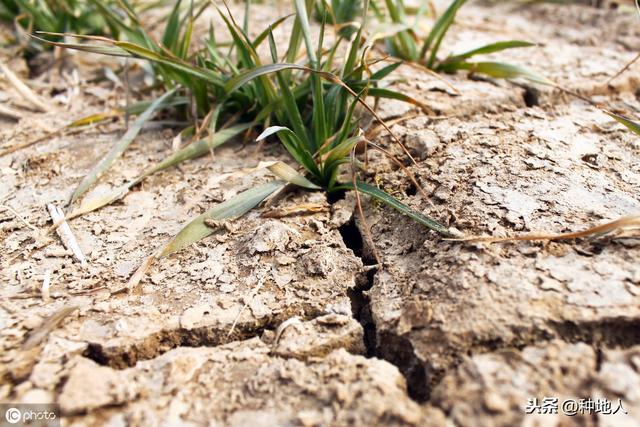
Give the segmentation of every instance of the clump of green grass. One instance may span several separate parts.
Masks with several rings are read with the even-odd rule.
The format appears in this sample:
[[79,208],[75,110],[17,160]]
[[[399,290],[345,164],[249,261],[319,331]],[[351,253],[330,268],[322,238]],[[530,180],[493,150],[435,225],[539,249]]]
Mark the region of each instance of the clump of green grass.
[[[358,120],[355,114],[356,106],[361,105],[375,115],[363,100],[372,83],[365,77],[366,64],[362,62],[361,40],[363,26],[358,30],[345,61],[338,73],[328,71],[332,63],[333,52],[323,53],[324,21],[321,29],[319,42],[315,46],[311,36],[306,1],[295,0],[296,14],[296,25],[290,39],[289,52],[294,48],[293,43],[302,38],[306,48],[306,65],[278,62],[279,55],[271,31],[268,38],[273,63],[254,67],[230,79],[226,85],[229,94],[243,87],[250,81],[256,82],[260,91],[267,92],[278,87],[281,99],[273,110],[275,124],[264,129],[258,140],[276,135],[287,150],[296,161],[301,172],[281,162],[270,165],[268,169],[280,179],[247,191],[203,214],[191,222],[160,252],[160,256],[165,256],[213,232],[206,224],[207,219],[221,220],[241,215],[281,188],[287,183],[308,190],[320,190],[329,193],[348,190],[364,193],[406,214],[431,229],[445,235],[450,235],[447,228],[411,209],[392,196],[376,187],[357,180],[355,170],[357,163],[355,159],[355,150],[358,144],[367,142],[363,132],[358,126]],[[339,181],[341,165],[350,165],[354,170],[349,181],[343,182]],[[308,92],[307,102],[301,105],[294,89],[302,87]],[[300,86],[289,71],[302,71],[305,76]],[[379,78],[393,69],[388,67],[372,78]],[[349,86],[349,78],[362,83]],[[365,0],[363,23],[365,22],[367,5]]]
[[427,2],[422,2],[422,6],[415,13],[414,23],[410,25],[408,10],[403,0],[384,0],[384,7],[378,6],[375,2],[373,9],[378,20],[383,23],[376,37],[381,38],[388,53],[393,56],[422,65],[436,72],[453,73],[459,70],[464,70],[497,78],[510,78],[523,77],[538,83],[549,84],[548,80],[522,67],[507,63],[487,61],[473,61],[473,57],[497,52],[509,49],[535,46],[534,43],[518,40],[502,41],[479,47],[475,49],[443,58],[439,57],[441,47],[444,39],[454,22],[459,9],[465,4],[466,0],[453,0],[447,9],[436,21],[426,37],[421,38],[416,29],[421,19],[425,18],[428,11]]
[[[22,36],[36,31],[44,31],[54,33],[67,33],[100,35],[111,34],[114,38],[119,36],[114,28],[109,28],[105,19],[98,11],[99,8],[112,8],[115,4],[116,0],[93,1],[95,0],[3,0],[0,4],[0,20],[13,24],[16,31],[16,38],[19,43],[23,40]],[[32,43],[27,46],[27,51],[36,52],[43,47],[39,44]],[[60,40],[60,37],[54,36],[50,40]]]
[[[369,1],[363,2],[361,23],[352,38],[342,34],[329,48],[324,45],[326,14],[323,18],[317,43],[312,40],[309,18],[314,2],[310,0],[295,0],[295,20],[286,51],[279,52],[272,31],[287,18],[277,20],[252,40],[243,27],[237,24],[230,12],[219,11],[232,40],[231,47],[223,51],[211,29],[202,49],[192,52],[190,46],[193,22],[199,13],[191,9],[182,15],[178,4],[169,17],[161,45],[146,34],[136,15],[130,13],[131,27],[115,23],[115,16],[107,16],[127,37],[127,42],[97,37],[86,37],[91,43],[79,44],[57,43],[62,46],[105,54],[150,60],[157,69],[166,92],[147,108],[146,116],[174,99],[193,99],[194,122],[192,130],[195,135],[208,134],[202,138],[196,138],[187,146],[106,197],[86,201],[70,216],[76,216],[111,203],[148,175],[205,153],[251,127],[260,127],[263,131],[257,139],[277,138],[296,162],[296,168],[280,162],[267,166],[278,179],[248,190],[217,206],[190,222],[158,255],[166,256],[214,232],[205,221],[236,218],[256,206],[267,197],[288,184],[308,190],[332,193],[355,190],[357,194],[364,193],[396,209],[442,235],[450,235],[447,228],[413,210],[380,189],[357,179],[358,171],[362,166],[355,156],[356,147],[367,144],[391,156],[384,148],[368,142],[359,124],[358,108],[378,117],[365,99],[385,97],[421,105],[410,96],[377,86],[401,64],[396,62],[384,66],[375,72],[371,72],[363,39]],[[129,144],[131,138],[122,138],[110,152],[74,195],[76,201]],[[265,61],[256,53],[263,42],[268,44],[271,61]],[[346,56],[341,63],[336,60],[340,44],[348,41]]]

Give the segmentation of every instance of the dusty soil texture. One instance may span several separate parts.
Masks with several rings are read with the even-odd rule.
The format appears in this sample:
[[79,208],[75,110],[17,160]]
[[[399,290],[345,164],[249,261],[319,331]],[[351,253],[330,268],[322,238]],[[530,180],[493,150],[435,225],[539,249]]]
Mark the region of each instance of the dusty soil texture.
[[[0,150],[42,138],[39,142],[0,159],[0,401],[60,403],[65,425],[221,425],[590,426],[640,426],[640,239],[622,236],[554,243],[472,244],[444,241],[404,216],[364,199],[365,217],[384,266],[375,268],[372,248],[351,196],[330,204],[321,193],[287,192],[277,204],[258,209],[201,242],[155,264],[137,288],[126,288],[127,281],[143,260],[178,231],[185,222],[213,205],[271,177],[256,167],[259,161],[289,160],[278,144],[229,144],[204,157],[150,177],[115,204],[69,222],[89,262],[83,267],[56,237],[41,236],[51,222],[45,204],[64,206],[80,180],[123,132],[123,120],[55,133],[73,120],[123,105],[123,91],[111,82],[90,83],[108,61],[91,55],[74,55],[77,67],[53,68],[28,82],[54,109],[48,113],[31,112],[5,80],[0,80],[0,102],[23,113],[21,121],[0,120]],[[534,231],[563,232],[640,212],[640,141],[597,109],[556,89],[459,75],[444,76],[460,93],[426,73],[404,65],[394,85],[424,102],[438,118],[431,118],[397,102],[382,102],[379,113],[387,119],[412,116],[392,127],[419,162],[409,166],[430,198],[426,201],[404,173],[373,152],[369,179],[409,204],[466,234],[504,235]],[[529,39],[541,46],[492,56],[536,69],[563,86],[599,102],[639,115],[638,64],[609,84],[607,80],[640,50],[640,27],[634,14],[582,4],[517,6],[508,1],[465,5],[444,49],[456,53],[495,40]],[[170,154],[175,133],[153,122],[90,194],[104,194]],[[607,399],[617,406],[619,398],[628,414],[604,415],[524,414],[529,398]],[[26,80],[30,67],[8,51],[1,59]],[[279,10],[257,5],[256,18],[268,22]],[[312,206],[308,212],[282,216],[282,208]],[[51,283],[48,297],[40,291],[47,275]],[[44,54],[33,67],[48,68]],[[378,141],[396,150],[383,134]]]
[[453,423],[460,426],[489,425],[509,426],[518,425],[566,425],[566,416],[562,414],[536,413],[525,415],[521,402],[526,402],[534,395],[541,392],[558,398],[558,405],[568,412],[574,412],[575,406],[571,402],[579,400],[575,396],[587,396],[595,402],[605,399],[612,403],[610,413],[583,417],[577,410],[580,426],[635,426],[638,422],[623,412],[634,413],[638,411],[640,379],[638,372],[638,346],[623,350],[602,350],[598,352],[585,343],[569,344],[563,341],[551,341],[543,345],[525,347],[521,351],[505,350],[465,357],[460,366],[447,374],[433,392],[432,403],[446,411]]
[[[370,303],[365,317],[374,331],[371,342],[376,354],[400,366],[407,378],[411,396],[439,407],[459,424],[466,408],[457,416],[450,403],[463,398],[465,387],[474,388],[473,377],[451,399],[442,397],[454,388],[438,387],[438,398],[430,396],[445,375],[467,356],[516,349],[552,339],[586,343],[599,351],[639,343],[640,241],[632,238],[590,240],[570,243],[524,243],[487,246],[440,242],[408,219],[372,204],[367,205],[367,222],[385,266],[375,274],[366,296]],[[421,162],[413,169],[435,206],[424,203],[402,173],[389,164],[386,172],[377,171],[376,180],[386,189],[404,189],[408,202],[465,233],[502,235],[533,231],[561,232],[640,211],[639,142],[589,105],[548,89],[539,90],[536,102],[527,101],[526,88],[522,98],[504,82],[504,96],[496,91],[486,105],[477,107],[457,98],[439,111],[456,117],[432,122],[419,117],[394,128]],[[636,94],[626,91],[637,86],[633,72],[613,86],[603,85],[614,57],[627,58],[624,23],[601,33],[597,43],[587,42],[594,27],[580,25],[619,18],[615,14],[578,6],[562,7],[543,5],[515,13],[504,6],[497,6],[483,19],[488,29],[500,22],[514,33],[524,18],[537,40],[549,38],[544,47],[521,59],[533,67],[545,63],[544,72],[553,79],[601,101],[638,106]],[[507,419],[473,400],[474,411],[485,411],[479,425],[514,425],[520,422],[526,399],[514,396],[506,385],[496,388],[497,395],[514,403],[506,405]],[[530,384],[525,390],[529,397],[562,393],[563,389]],[[556,22],[572,22],[570,37],[560,37],[548,27]],[[589,50],[599,50],[598,58],[611,55],[611,61],[590,60]],[[580,30],[585,38],[579,44],[575,41]],[[637,424],[640,414],[629,409]],[[583,421],[565,418],[563,424]]]

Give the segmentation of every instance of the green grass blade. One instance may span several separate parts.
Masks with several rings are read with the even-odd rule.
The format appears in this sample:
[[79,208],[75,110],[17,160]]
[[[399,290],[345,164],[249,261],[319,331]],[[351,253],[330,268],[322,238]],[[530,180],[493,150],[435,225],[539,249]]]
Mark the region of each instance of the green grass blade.
[[300,65],[289,63],[279,63],[275,64],[269,64],[256,67],[248,70],[228,80],[224,87],[225,92],[229,95],[231,94],[255,78],[275,72],[289,69],[308,70],[308,68]]
[[326,153],[326,157],[323,164],[327,173],[331,173],[331,170],[334,164],[348,160],[349,153],[352,151],[353,146],[364,140],[363,135],[358,135],[353,137],[345,139],[333,148],[328,152]]
[[272,126],[264,130],[262,134],[258,136],[257,141],[261,141],[274,134],[278,133],[280,140],[293,158],[309,172],[313,175],[317,176],[320,173],[311,154],[306,150],[304,142],[292,131],[288,128],[283,126]]
[[245,34],[248,34],[249,30],[249,19],[251,7],[251,0],[245,0],[245,11],[243,19],[243,26],[242,28]]
[[358,51],[360,47],[360,42],[362,35],[362,26],[356,34],[356,36],[350,48],[347,58],[343,67],[342,73],[342,77],[345,78],[351,74],[356,66],[358,55]]
[[[324,96],[322,88],[322,82],[320,77],[314,73],[311,77],[313,91],[312,92],[312,100],[313,104],[312,115],[312,125],[314,132],[314,140],[315,144],[311,151],[316,152],[318,148],[322,145],[328,136],[327,123],[327,119],[325,111]],[[322,54],[322,47],[324,38],[325,26],[325,17],[323,17],[317,49],[317,57],[320,58]],[[321,70],[321,64],[317,62],[316,70]]]
[[210,219],[216,220],[233,219],[241,216],[258,205],[269,196],[285,186],[285,182],[276,180],[258,186],[238,194],[232,198],[215,206],[215,207],[197,217],[187,224],[161,251],[159,257],[165,257],[182,249],[212,234],[215,230],[209,227],[205,224],[205,220]]
[[[392,43],[396,45],[396,49],[402,58],[414,61],[418,59],[418,47],[412,35],[413,33],[408,30],[402,30],[397,33],[395,39]],[[405,22],[404,4],[400,1],[396,2],[395,0],[386,0],[386,4],[392,21],[397,24],[404,24]]]
[[[290,87],[290,82],[287,81],[287,76],[282,72],[276,72],[276,77],[283,95],[277,100],[283,102],[287,116],[285,121],[282,116],[284,112],[279,108],[275,110],[276,114],[281,120],[289,123],[296,134],[302,137],[303,135],[306,143],[308,140],[307,131],[302,118],[294,95]],[[269,34],[269,43],[273,61],[276,62],[278,58],[276,43],[271,32]],[[306,145],[310,148],[309,144]]]
[[428,108],[425,104],[410,96],[390,89],[382,88],[370,88],[368,91],[368,96],[372,97],[390,99],[398,100],[407,103],[420,107],[423,111],[428,111]]
[[189,15],[186,17],[186,28],[182,36],[182,40],[178,47],[177,52],[177,56],[183,60],[187,58],[189,53],[189,48],[190,48],[193,35],[194,25],[195,20],[193,16],[193,3],[191,3]]
[[640,123],[632,120],[628,118],[606,110],[602,111],[626,127],[634,133],[640,136]]
[[[319,76],[314,73],[311,77],[313,108],[312,113],[313,117],[312,124],[315,144],[315,148],[321,144],[327,136],[325,111],[322,90],[322,84]],[[308,17],[308,12],[305,0],[294,0],[295,7],[306,48],[309,61],[312,69],[320,71],[321,67],[313,42]],[[322,43],[323,32],[321,31],[319,43]],[[321,46],[318,46],[318,51],[321,52]],[[324,20],[322,26],[324,30]]]
[[490,44],[459,54],[457,54],[443,61],[443,63],[450,62],[456,62],[463,61],[477,55],[493,53],[509,49],[536,46],[536,44],[530,42],[518,40],[511,40],[509,41],[503,41]]
[[254,39],[252,43],[253,47],[257,49],[262,43],[268,37],[270,32],[271,32],[281,25],[284,21],[296,14],[290,14],[280,18],[272,23],[268,28],[264,30]]
[[494,78],[502,78],[506,79],[522,77],[527,79],[532,82],[547,85],[555,85],[552,81],[532,71],[522,67],[510,64],[497,62],[459,62],[442,65],[444,66],[438,68],[439,71],[449,72],[453,72],[457,70],[468,70],[472,73],[484,74]]
[[193,65],[175,56],[170,56],[165,52],[158,53],[143,46],[135,43],[124,41],[116,41],[103,38],[99,39],[112,45],[78,44],[52,42],[33,36],[31,36],[47,43],[62,47],[91,52],[115,56],[124,56],[128,57],[132,56],[158,63],[166,65],[175,70],[181,73],[182,80],[188,82],[190,76],[195,77],[213,84],[217,87],[223,87],[223,81],[221,76],[210,71]]
[[[312,146],[312,143],[310,142],[306,127],[303,120],[294,95],[286,81],[285,82],[286,76],[281,72],[277,72],[276,75],[282,94],[281,99],[284,105],[287,116],[286,115],[286,121],[292,126],[293,130],[305,143],[306,148],[311,152],[315,151]],[[278,112],[283,110],[277,109]],[[281,120],[285,118],[281,116]]]
[[398,61],[384,67],[372,74],[369,80],[372,81],[378,81],[383,79],[393,72],[404,63],[402,61]]
[[424,59],[429,51],[431,51],[430,57],[427,63],[427,68],[433,68],[439,48],[444,37],[452,24],[459,9],[465,2],[465,0],[454,0],[445,12],[436,22],[424,43],[419,55],[419,59]]
[[277,46],[275,40],[273,36],[272,28],[270,26],[269,28],[268,38],[271,57],[273,63],[277,63],[278,61],[278,55]]
[[[392,196],[376,187],[363,182],[357,182],[357,191],[366,194],[406,215],[421,224],[445,237],[454,237],[447,227],[427,217],[421,213],[410,208]],[[355,190],[353,183],[346,183],[335,188],[338,189]]]
[[180,29],[180,8],[182,0],[177,0],[167,22],[164,33],[162,39],[162,44],[171,51],[175,51],[175,48],[179,39]]
[[106,171],[113,163],[116,159],[120,157],[138,135],[144,125],[159,108],[163,106],[164,102],[170,98],[175,92],[175,90],[171,90],[166,93],[154,101],[136,120],[123,136],[112,148],[107,154],[89,173],[81,182],[73,194],[71,201],[73,203],[87,191]]
[[302,34],[300,20],[296,17],[292,30],[289,36],[289,44],[286,55],[286,62],[291,63],[295,62],[298,56],[298,52],[302,43]]
[[308,17],[308,13],[305,0],[294,0],[295,7],[298,19],[300,23],[302,33],[305,43],[308,55],[312,68],[319,69],[319,65],[318,61],[311,36],[311,32]]
[[[114,46],[91,44],[82,44],[58,42],[47,40],[35,35],[30,35],[31,38],[43,43],[70,49],[105,55],[112,56],[129,57],[134,56],[126,51],[118,47]],[[48,32],[43,34],[49,34]]]
[[200,68],[183,61],[176,57],[171,57],[164,53],[158,53],[133,43],[127,42],[122,42],[118,41],[113,43],[118,47],[140,58],[167,65],[176,70],[206,81],[220,87],[223,85],[222,78],[218,75],[213,73],[208,70]]
[[[353,131],[354,125],[355,124],[353,118],[355,110],[358,104],[362,101],[362,97],[365,96],[366,89],[363,89],[352,101],[348,108],[345,116],[343,120],[342,126],[338,133],[336,138],[330,146],[333,147],[340,145],[344,140],[348,139],[349,134]],[[346,97],[342,99],[346,101]]]

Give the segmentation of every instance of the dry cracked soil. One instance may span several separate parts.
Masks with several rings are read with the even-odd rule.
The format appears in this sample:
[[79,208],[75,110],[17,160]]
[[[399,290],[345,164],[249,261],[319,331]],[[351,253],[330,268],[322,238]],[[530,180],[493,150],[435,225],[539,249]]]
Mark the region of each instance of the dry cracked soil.
[[[365,225],[356,213],[354,197],[329,202],[322,193],[286,193],[278,204],[255,210],[214,235],[154,265],[137,288],[125,287],[136,268],[188,220],[212,205],[270,177],[255,167],[259,161],[288,160],[278,144],[229,144],[204,157],[150,177],[115,204],[69,222],[88,261],[82,266],[58,238],[46,241],[40,233],[52,224],[45,205],[64,205],[81,178],[123,132],[122,120],[55,134],[72,120],[122,105],[124,92],[109,81],[92,82],[91,76],[109,62],[102,58],[75,54],[70,69],[51,67],[28,83],[55,108],[49,113],[29,112],[7,81],[0,80],[0,101],[23,112],[21,120],[0,122],[0,149],[31,141],[41,141],[0,158],[0,401],[59,403],[64,426],[152,426],[156,425],[303,426],[640,426],[640,239],[627,236],[552,242],[490,245],[445,241],[398,213],[364,198]],[[437,118],[415,113],[404,103],[382,102],[379,113],[388,120],[411,115],[392,127],[419,162],[409,166],[430,198],[426,201],[397,166],[372,152],[368,177],[409,205],[466,234],[505,235],[532,231],[563,232],[640,212],[640,141],[593,106],[553,88],[455,75],[446,77],[460,93],[428,74],[405,65],[393,85],[426,103]],[[640,114],[639,65],[609,83],[608,79],[640,51],[640,25],[629,9],[587,4],[537,4],[524,7],[508,1],[465,5],[444,50],[457,51],[499,39],[534,39],[540,46],[494,55],[534,69],[591,100]],[[91,193],[98,196],[123,183],[172,151],[173,131],[150,125]],[[601,399],[624,405],[617,413],[525,413],[530,398]],[[1,59],[26,80],[32,67],[48,68],[46,64],[28,64],[7,50]],[[267,23],[278,9],[259,5],[256,18]],[[367,226],[383,265],[376,269]],[[381,134],[378,142],[391,146],[390,137]],[[51,281],[49,292],[42,294],[43,280]],[[298,213],[300,205],[315,207]]]

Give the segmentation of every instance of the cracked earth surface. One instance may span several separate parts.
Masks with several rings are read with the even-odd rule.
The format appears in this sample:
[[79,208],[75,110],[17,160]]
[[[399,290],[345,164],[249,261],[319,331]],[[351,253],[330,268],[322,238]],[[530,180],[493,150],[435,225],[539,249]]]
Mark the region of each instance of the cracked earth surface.
[[[0,211],[0,379],[2,401],[59,402],[66,425],[244,425],[640,426],[640,240],[632,238],[604,238],[569,242],[490,245],[446,242],[398,213],[366,200],[363,209],[384,267],[372,270],[372,250],[351,196],[330,204],[321,193],[287,193],[277,206],[315,205],[314,213],[270,219],[268,206],[254,211],[226,229],[156,264],[136,289],[122,289],[140,263],[194,215],[269,177],[255,167],[260,160],[288,160],[277,144],[243,146],[239,142],[217,149],[214,154],[150,177],[118,203],[70,222],[89,263],[83,268],[57,239],[44,248],[27,225],[8,210]],[[465,75],[445,76],[461,94],[426,74],[404,66],[397,87],[426,103],[439,119],[419,115],[392,127],[419,162],[410,168],[431,199],[426,202],[397,167],[381,157],[371,162],[370,178],[408,204],[465,233],[501,235],[534,231],[562,232],[640,212],[640,142],[597,109],[551,88],[469,78]],[[608,85],[607,80],[640,50],[640,31],[634,14],[582,5],[541,4],[524,8],[473,3],[464,9],[445,49],[456,51],[498,39],[530,39],[541,43],[537,48],[509,52],[501,58],[527,66],[592,99],[639,114],[637,65]],[[38,230],[50,225],[46,203],[64,204],[80,179],[121,133],[122,121],[52,138],[0,159],[0,200]],[[18,123],[3,122],[0,137],[2,147],[35,138],[78,118],[117,106],[123,101],[109,86],[91,85],[80,71],[77,99],[64,113],[28,114]],[[172,132],[150,127],[92,192],[99,195],[124,182],[171,151]],[[620,398],[629,414],[588,416],[524,415],[528,398]],[[67,84],[51,74],[32,83],[44,96],[62,93]],[[394,118],[411,111],[406,105],[387,101],[380,106],[383,117]],[[65,307],[76,307],[57,326],[38,336],[49,317]],[[50,297],[45,302],[39,292],[46,271],[52,272]],[[11,59],[12,70],[27,72],[23,61]],[[11,89],[3,85],[3,98],[11,97]],[[94,69],[99,58],[86,57]]]

